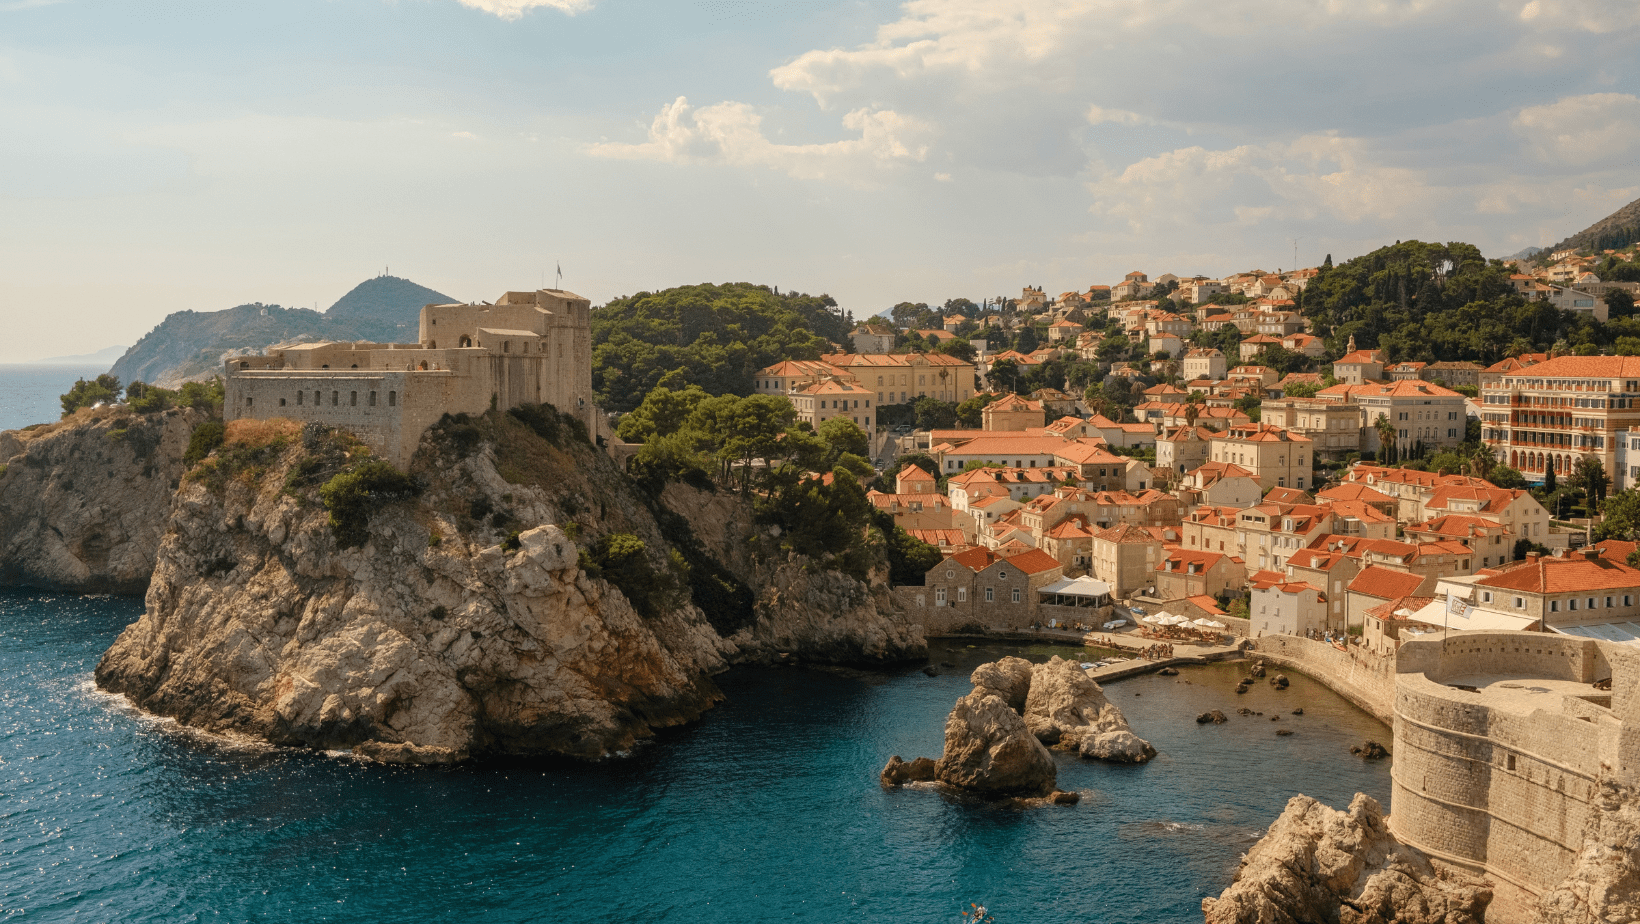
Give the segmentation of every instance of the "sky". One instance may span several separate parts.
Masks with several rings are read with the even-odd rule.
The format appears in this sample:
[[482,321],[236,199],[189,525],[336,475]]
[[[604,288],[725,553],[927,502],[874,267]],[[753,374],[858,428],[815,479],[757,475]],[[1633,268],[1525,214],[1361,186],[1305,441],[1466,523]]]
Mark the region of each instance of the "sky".
[[1491,257],[1557,241],[1640,196],[1640,4],[1632,0],[292,0],[232,2],[0,0],[0,363],[131,344],[168,313],[257,302],[324,308],[361,281],[386,270],[464,300],[556,282],[594,300],[687,283],[748,281],[832,296],[860,318],[906,302],[1015,295],[1026,284],[1058,292],[1117,282],[1126,271],[1215,275],[1341,260],[1403,238],[1471,241]]

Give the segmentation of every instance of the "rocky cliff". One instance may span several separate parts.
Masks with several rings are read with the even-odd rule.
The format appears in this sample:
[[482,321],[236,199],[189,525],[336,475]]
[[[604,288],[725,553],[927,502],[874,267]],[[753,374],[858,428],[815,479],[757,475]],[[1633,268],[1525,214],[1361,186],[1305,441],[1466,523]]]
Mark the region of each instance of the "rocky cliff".
[[140,416],[120,407],[81,411],[65,421],[0,434],[0,584],[30,586],[81,593],[139,594],[147,587],[167,525],[171,498],[183,474],[183,457],[192,431],[207,415],[197,410],[176,409]]
[[1295,796],[1267,833],[1245,856],[1234,883],[1217,898],[1202,900],[1205,924],[1307,924],[1326,921],[1341,924],[1480,924],[1493,894],[1483,884],[1436,871],[1422,853],[1399,842],[1389,831],[1381,806],[1369,796],[1357,794],[1346,813],[1334,810],[1306,796]]
[[1566,879],[1541,897],[1538,910],[1540,924],[1604,924],[1610,922],[1640,920],[1640,795],[1635,789],[1603,778],[1584,830],[1584,843],[1572,872]]
[[736,500],[682,488],[668,493],[682,513],[644,495],[570,424],[546,412],[449,421],[431,431],[412,465],[413,484],[364,491],[358,504],[340,504],[339,482],[362,476],[365,451],[343,434],[277,422],[230,427],[230,442],[184,480],[158,558],[144,616],[123,633],[96,669],[97,683],[146,709],[204,729],[258,736],[277,743],[356,752],[397,761],[450,761],[485,753],[549,753],[594,758],[621,752],[661,728],[693,720],[721,698],[711,675],[736,662],[771,660],[891,661],[926,654],[920,629],[887,610],[888,591],[776,553],[775,537],[757,529]]

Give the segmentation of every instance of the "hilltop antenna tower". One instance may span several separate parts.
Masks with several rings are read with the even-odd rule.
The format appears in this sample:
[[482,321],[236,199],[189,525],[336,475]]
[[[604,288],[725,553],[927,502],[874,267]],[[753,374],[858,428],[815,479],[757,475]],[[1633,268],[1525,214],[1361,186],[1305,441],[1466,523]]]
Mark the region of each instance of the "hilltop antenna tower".
[[1294,255],[1292,267],[1294,270],[1298,270],[1297,252],[1298,244],[1302,238],[1295,238],[1290,239],[1293,246],[1293,251]]

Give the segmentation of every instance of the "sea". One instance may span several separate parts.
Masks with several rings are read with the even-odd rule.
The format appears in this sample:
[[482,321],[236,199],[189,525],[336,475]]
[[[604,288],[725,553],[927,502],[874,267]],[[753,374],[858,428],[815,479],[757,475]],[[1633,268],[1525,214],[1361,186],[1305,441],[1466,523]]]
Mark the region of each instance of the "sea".
[[[670,730],[626,757],[591,764],[544,760],[484,760],[446,768],[404,768],[205,735],[141,714],[93,687],[92,670],[101,653],[142,610],[137,599],[0,592],[0,918],[28,922],[725,922],[957,922],[971,903],[984,904],[996,922],[1200,922],[1199,900],[1229,886],[1241,857],[1297,793],[1343,808],[1358,790],[1388,803],[1389,762],[1365,763],[1347,751],[1368,738],[1388,742],[1388,728],[1310,679],[1295,674],[1286,692],[1262,683],[1237,696],[1238,665],[1210,665],[1112,683],[1106,690],[1160,756],[1143,766],[1114,766],[1057,754],[1059,786],[1084,795],[1072,808],[989,804],[915,788],[884,790],[876,777],[889,756],[939,755],[944,719],[975,665],[1009,654],[1094,656],[1079,649],[935,643],[932,678],[913,668],[879,672],[800,668],[737,668],[719,678],[728,701],[691,726]],[[1197,725],[1195,715],[1216,708],[1231,714],[1227,725]]]
[[61,418],[60,395],[67,393],[79,378],[91,379],[108,370],[108,365],[83,366],[79,365],[0,364],[0,431],[14,429],[34,424],[53,422]]

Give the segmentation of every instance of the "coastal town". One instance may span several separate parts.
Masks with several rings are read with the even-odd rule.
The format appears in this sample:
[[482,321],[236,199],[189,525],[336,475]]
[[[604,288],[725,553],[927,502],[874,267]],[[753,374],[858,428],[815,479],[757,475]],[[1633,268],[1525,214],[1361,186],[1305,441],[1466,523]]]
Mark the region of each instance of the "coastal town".
[[[947,314],[907,305],[905,328],[882,316],[853,328],[849,351],[770,365],[754,377],[758,393],[786,397],[812,428],[842,416],[872,435],[875,461],[885,475],[868,497],[910,535],[939,549],[942,558],[921,583],[896,590],[930,630],[1125,625],[1156,612],[1214,623],[1248,639],[1274,634],[1333,639],[1374,652],[1390,652],[1403,640],[1452,626],[1449,610],[1461,604],[1465,629],[1551,631],[1589,638],[1634,639],[1640,631],[1640,571],[1629,561],[1635,542],[1593,541],[1589,511],[1551,510],[1539,498],[1546,485],[1578,483],[1589,497],[1633,487],[1640,477],[1640,357],[1526,352],[1494,363],[1401,361],[1347,339],[1335,356],[1296,307],[1319,270],[1312,268],[1206,278],[1131,272],[1117,284],[1052,295],[1026,286],[1018,298],[955,305]],[[1606,321],[1610,291],[1632,296],[1640,283],[1600,283],[1595,256],[1564,251],[1508,278],[1521,294]],[[1599,570],[1594,585],[1558,577],[1580,567]],[[992,344],[1037,341],[1028,352]],[[1035,378],[1040,387],[1015,391],[1020,378]],[[1601,256],[1633,261],[1634,249]]]

